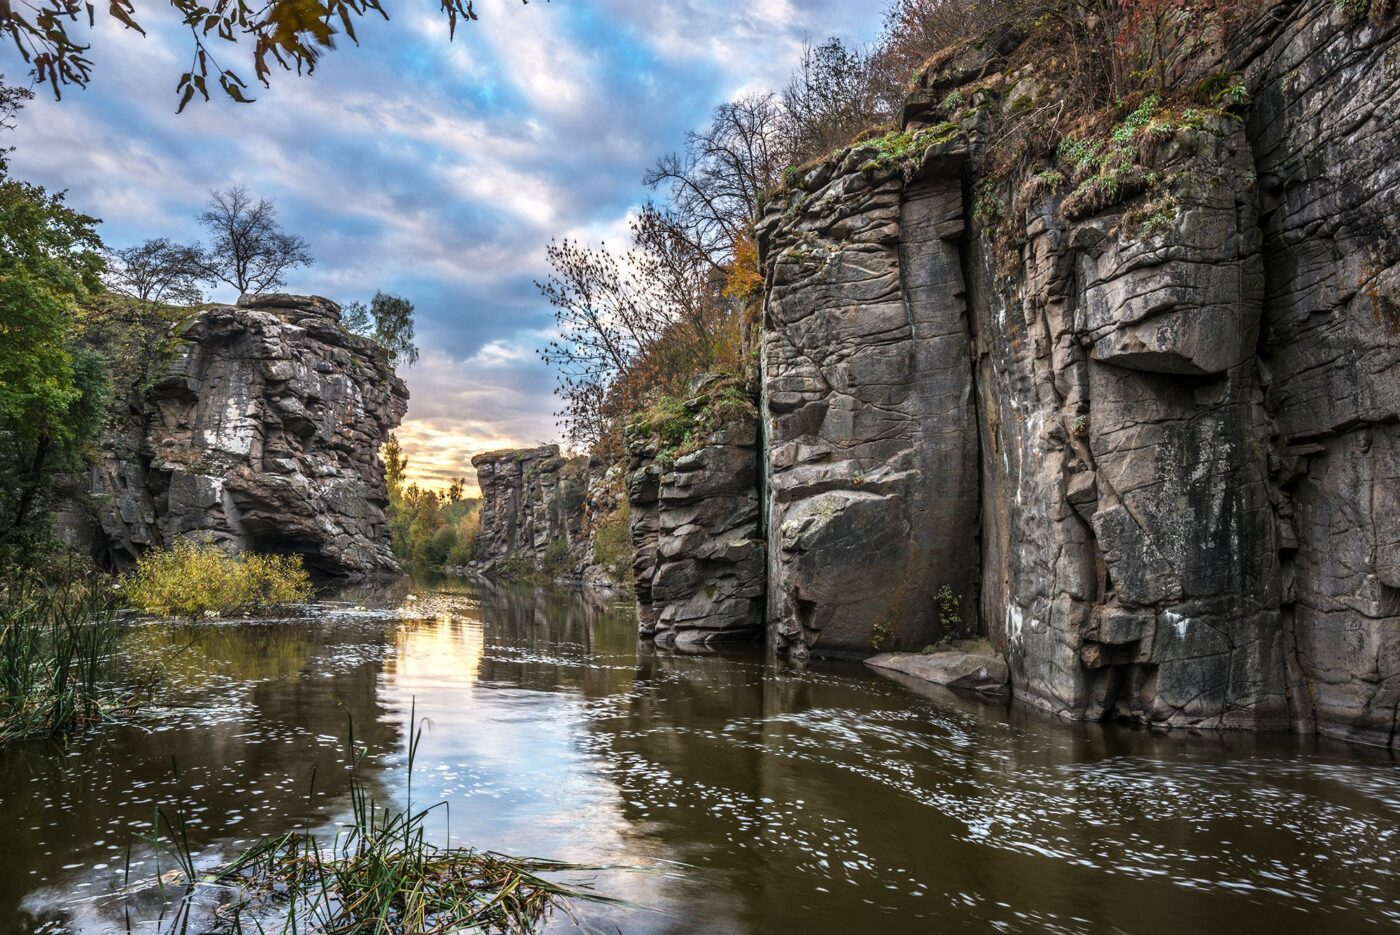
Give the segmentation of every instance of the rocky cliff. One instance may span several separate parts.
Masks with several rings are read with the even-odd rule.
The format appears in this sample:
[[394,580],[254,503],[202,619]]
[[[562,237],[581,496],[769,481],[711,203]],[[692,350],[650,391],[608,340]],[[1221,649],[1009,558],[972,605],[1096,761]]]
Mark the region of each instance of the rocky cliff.
[[1016,697],[1073,718],[1126,717],[1157,725],[1308,729],[1393,745],[1400,717],[1400,170],[1400,37],[1395,18],[1355,23],[1327,0],[1277,3],[1220,55],[1220,80],[1200,85],[1201,102],[1148,100],[1099,139],[1072,140],[1039,172],[1010,179],[991,170],[1009,118],[1054,95],[1011,35],[970,47],[927,71],[909,102],[904,131],[857,145],[803,170],[769,204],[758,231],[767,281],[762,357],[768,642],[784,653],[868,654],[981,633],[1006,655]]
[[379,346],[344,330],[337,305],[322,298],[275,295],[205,308],[179,324],[167,340],[155,379],[105,438],[102,457],[89,476],[90,540],[109,565],[127,568],[142,551],[189,537],[231,548],[304,555],[308,568],[324,573],[353,576],[396,570],[384,514],[387,496],[379,447],[406,413],[408,392]]
[[698,379],[679,411],[663,414],[664,423],[645,417],[629,427],[627,495],[633,555],[633,575],[641,633],[661,643],[694,644],[757,639],[763,630],[764,544],[761,536],[758,416],[749,392],[734,382],[709,376]]
[[[765,282],[757,415],[742,382],[702,380],[682,405],[671,399],[629,427],[627,495],[641,633],[667,643],[759,638],[784,655],[866,656],[984,638],[1002,656],[1015,698],[1073,719],[1123,718],[1160,726],[1306,730],[1394,746],[1400,733],[1400,160],[1400,22],[1325,0],[1266,0],[1227,44],[1206,33],[1189,49],[1201,80],[1071,124],[1057,144],[1036,146],[1037,120],[1067,98],[1046,48],[1015,29],[960,46],[921,74],[898,129],[799,169],[768,199],[756,230]],[[574,539],[573,514],[561,511],[556,450],[487,457],[482,490],[499,505],[482,532],[499,554]]]
[[586,495],[589,487],[589,458],[561,456],[558,444],[529,449],[512,449],[479,454],[472,459],[482,496],[476,552],[480,560],[495,565],[512,559],[563,573],[570,568],[586,544],[584,536]]

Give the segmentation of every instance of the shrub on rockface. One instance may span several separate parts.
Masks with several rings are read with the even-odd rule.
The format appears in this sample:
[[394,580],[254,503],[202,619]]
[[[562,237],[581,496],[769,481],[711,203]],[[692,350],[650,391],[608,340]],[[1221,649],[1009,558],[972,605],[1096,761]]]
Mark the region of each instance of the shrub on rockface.
[[628,504],[624,499],[618,507],[600,520],[594,528],[593,548],[595,561],[616,581],[631,584],[632,545],[630,535],[630,517]]
[[204,615],[225,615],[262,610],[304,602],[311,596],[311,582],[299,555],[228,554],[213,546],[181,541],[168,550],[152,550],[139,559],[136,572],[122,583],[121,588],[129,604],[136,610],[163,617],[194,617]]

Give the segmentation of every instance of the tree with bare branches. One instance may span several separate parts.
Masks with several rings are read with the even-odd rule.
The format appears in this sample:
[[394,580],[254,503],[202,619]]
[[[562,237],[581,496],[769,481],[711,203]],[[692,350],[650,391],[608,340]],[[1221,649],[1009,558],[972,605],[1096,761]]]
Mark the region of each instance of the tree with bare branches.
[[202,296],[198,284],[204,273],[204,258],[198,248],[176,244],[166,238],[155,238],[136,245],[109,251],[104,281],[109,290],[145,305],[189,305],[199,302]]
[[726,261],[735,242],[746,234],[757,219],[762,194],[777,184],[789,160],[781,101],[775,94],[753,94],[716,107],[710,126],[704,131],[687,133],[684,150],[664,156],[642,179],[649,188],[665,192],[669,210],[679,229],[686,230],[694,248],[719,269]]
[[199,216],[200,224],[211,234],[212,244],[203,254],[201,266],[205,278],[212,282],[223,282],[237,289],[240,295],[260,295],[284,286],[286,273],[293,268],[311,265],[313,261],[306,242],[300,237],[285,232],[276,217],[276,208],[272,202],[265,199],[254,200],[245,187],[240,185],[212,193],[206,208]]

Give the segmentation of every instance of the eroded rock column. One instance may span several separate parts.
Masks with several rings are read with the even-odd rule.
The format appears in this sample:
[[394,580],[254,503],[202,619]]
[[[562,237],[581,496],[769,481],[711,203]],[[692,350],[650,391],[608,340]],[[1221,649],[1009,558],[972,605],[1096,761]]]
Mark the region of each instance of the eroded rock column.
[[764,544],[760,531],[758,417],[750,400],[724,405],[722,383],[714,382],[685,404],[695,422],[693,450],[672,451],[644,424],[632,427],[628,434],[629,464],[628,493],[631,534],[634,547],[634,579],[641,633],[663,643],[689,645],[758,639],[762,631],[764,591]]
[[858,147],[811,171],[769,209],[759,229],[768,278],[763,351],[769,539],[769,641],[779,651],[801,656],[810,652],[864,655],[878,650],[918,649],[942,636],[961,635],[973,622],[977,588],[977,437],[960,248],[964,225],[960,158],[946,147],[934,146],[905,163],[882,161],[873,149]]

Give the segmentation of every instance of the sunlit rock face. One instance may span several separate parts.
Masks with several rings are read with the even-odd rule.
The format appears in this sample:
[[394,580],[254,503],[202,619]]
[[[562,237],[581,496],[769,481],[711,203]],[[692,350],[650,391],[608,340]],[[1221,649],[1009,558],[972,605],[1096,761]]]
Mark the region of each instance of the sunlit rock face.
[[495,563],[514,556],[536,567],[548,566],[560,572],[570,570],[584,541],[585,500],[589,485],[589,466],[587,457],[562,457],[558,444],[534,448],[503,450],[478,455],[472,459],[482,496],[476,552],[479,559]]
[[[664,644],[690,645],[759,639],[763,631],[764,543],[760,533],[759,425],[756,413],[748,406],[727,414],[719,424],[707,427],[691,452],[666,453],[657,437],[645,431],[629,433],[627,490],[630,528],[634,549],[633,574],[641,634]],[[689,404],[698,410],[706,404],[699,396]]]
[[812,653],[864,655],[875,651],[916,650],[943,637],[963,636],[977,602],[978,532],[977,435],[969,331],[959,242],[965,229],[960,151],[934,144],[911,174],[880,161],[875,150],[859,146],[811,171],[771,204],[759,229],[768,278],[762,354],[767,471],[769,639],[777,651],[800,656]]
[[302,554],[309,568],[332,575],[362,575],[397,570],[384,513],[388,500],[379,448],[406,413],[408,392],[380,347],[343,329],[337,305],[319,297],[275,295],[202,310],[177,326],[162,351],[168,359],[143,398],[144,410],[110,438],[102,460],[93,470],[89,485],[107,555],[119,568],[130,563],[143,550],[190,538],[232,549]]

